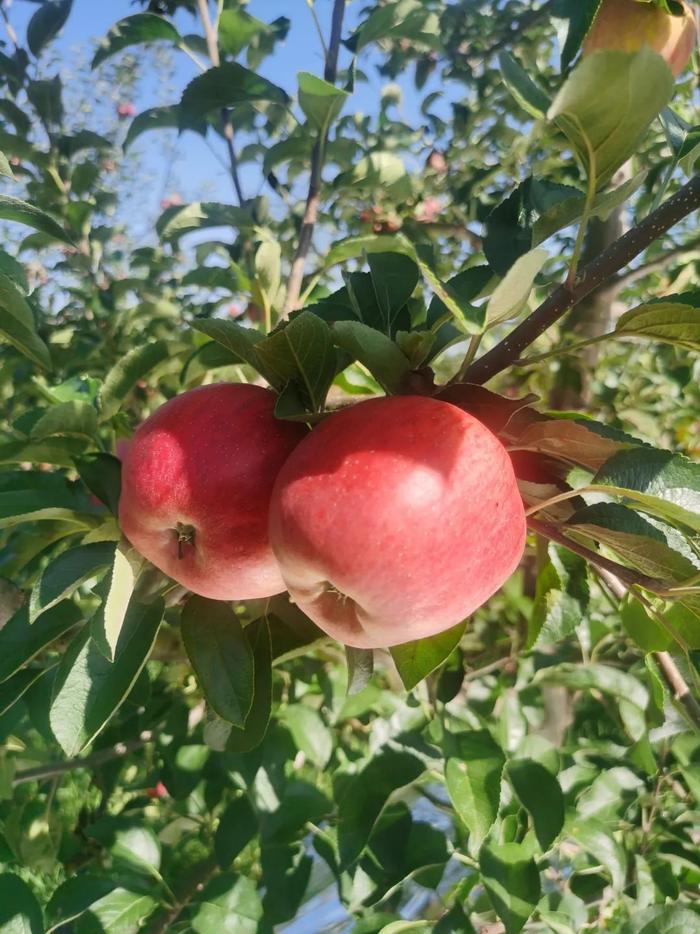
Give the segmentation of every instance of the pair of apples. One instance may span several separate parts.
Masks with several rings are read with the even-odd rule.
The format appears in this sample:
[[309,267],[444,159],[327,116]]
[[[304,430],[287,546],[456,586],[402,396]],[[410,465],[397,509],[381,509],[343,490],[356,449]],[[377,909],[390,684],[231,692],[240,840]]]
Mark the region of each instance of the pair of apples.
[[213,599],[230,601],[263,598],[285,591],[323,631],[347,645],[363,648],[387,647],[436,634],[459,623],[495,593],[516,568],[523,554],[526,532],[524,510],[510,458],[498,439],[476,419],[450,403],[415,395],[372,399],[331,414],[312,430],[274,417],[275,395],[254,385],[217,384],[191,390],[168,401],[139,427],[124,457],[120,517],[121,528],[135,549],[188,590]]

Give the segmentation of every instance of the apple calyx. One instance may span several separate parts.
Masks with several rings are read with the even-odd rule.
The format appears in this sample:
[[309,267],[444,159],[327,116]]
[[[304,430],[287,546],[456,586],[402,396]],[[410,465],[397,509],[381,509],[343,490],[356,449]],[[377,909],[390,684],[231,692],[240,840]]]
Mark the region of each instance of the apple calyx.
[[178,522],[173,531],[177,539],[177,554],[178,560],[182,560],[184,556],[184,547],[187,545],[195,547],[195,535],[196,531],[193,526]]

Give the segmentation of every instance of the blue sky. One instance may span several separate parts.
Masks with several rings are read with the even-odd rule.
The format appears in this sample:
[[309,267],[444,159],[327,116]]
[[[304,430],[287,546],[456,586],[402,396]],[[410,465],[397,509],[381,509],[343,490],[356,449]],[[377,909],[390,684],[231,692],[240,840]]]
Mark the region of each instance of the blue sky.
[[[133,203],[125,206],[132,215],[142,220],[140,233],[145,237],[159,211],[161,197],[176,191],[187,201],[203,197],[209,200],[233,201],[231,181],[226,169],[211,150],[217,148],[221,159],[223,147],[219,140],[210,140],[209,146],[192,133],[177,138],[174,132],[155,131],[144,135],[135,146],[143,156],[144,174],[140,177]],[[252,15],[267,21],[286,15],[293,23],[286,40],[260,67],[260,72],[293,95],[296,89],[296,74],[303,69],[322,74],[323,60],[319,39],[306,0],[251,0],[247,8]],[[128,0],[74,0],[72,12],[63,31],[53,44],[52,53],[63,75],[68,75],[77,56],[88,61],[94,45],[118,19],[143,10]],[[140,81],[134,103],[138,112],[159,104],[175,102],[184,86],[198,73],[194,64],[182,53],[175,51],[173,57],[172,94],[152,80]],[[387,82],[363,56],[362,66],[369,80],[357,82],[349,108],[367,113],[376,111],[383,87]],[[8,0],[9,16],[22,40],[29,19],[38,7],[27,0]],[[418,101],[410,75],[404,78],[403,112],[409,121],[419,120]],[[363,0],[348,0],[343,36],[347,36],[362,18]],[[258,166],[243,166],[242,174],[247,196],[257,194],[261,178]],[[106,71],[98,69],[95,80],[96,105],[105,104],[105,95],[119,98],[118,89],[103,84]],[[202,32],[200,24],[188,14],[180,13],[175,23],[182,33]],[[317,13],[328,35],[332,0],[316,0]],[[341,50],[341,67],[350,61],[349,52]],[[56,65],[50,63],[44,69],[47,76],[55,73]],[[176,145],[175,157],[172,161],[167,148]],[[154,53],[144,50],[135,54],[150,56]]]

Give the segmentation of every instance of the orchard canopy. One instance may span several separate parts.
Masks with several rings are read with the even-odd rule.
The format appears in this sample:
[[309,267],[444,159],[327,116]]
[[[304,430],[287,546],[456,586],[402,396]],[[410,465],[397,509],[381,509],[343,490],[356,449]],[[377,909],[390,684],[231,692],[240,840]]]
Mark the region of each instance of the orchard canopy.
[[696,8],[682,0],[1,0],[0,35],[0,931],[8,934],[174,932],[255,934],[700,933],[700,145]]

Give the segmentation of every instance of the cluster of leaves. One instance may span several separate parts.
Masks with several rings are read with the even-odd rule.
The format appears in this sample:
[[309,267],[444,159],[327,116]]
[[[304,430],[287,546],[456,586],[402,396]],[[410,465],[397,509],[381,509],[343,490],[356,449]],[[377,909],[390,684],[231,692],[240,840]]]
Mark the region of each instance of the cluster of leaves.
[[[664,63],[650,52],[572,63],[598,4],[557,3],[570,25],[560,76],[552,71],[552,21],[529,6],[392,0],[366,9],[342,45],[352,63],[335,83],[302,71],[294,97],[258,72],[291,26],[285,18],[267,24],[228,0],[215,21],[216,50],[200,35],[182,34],[171,17],[196,14],[194,2],[159,2],[118,22],[95,50],[93,68],[154,40],[192,58],[201,70],[174,103],[136,114],[122,143],[126,151],[149,131],[193,132],[235,148],[230,170],[239,191],[238,165],[255,163],[277,202],[295,200],[299,180],[324,164],[337,170],[323,196],[332,242],[317,250],[289,315],[284,314],[299,225],[295,211],[275,211],[265,197],[167,206],[157,221],[153,245],[131,249],[109,221],[115,197],[105,184],[106,164],[121,158],[113,137],[70,126],[60,77],[37,77],[30,67],[67,21],[72,0],[40,4],[13,55],[0,55],[2,169],[14,193],[0,195],[0,217],[23,226],[15,251],[0,251],[0,392],[4,405],[0,458],[0,922],[33,930],[269,930],[301,914],[312,931],[355,916],[355,932],[460,931],[498,916],[507,931],[607,929],[640,932],[697,927],[699,740],[693,732],[700,646],[700,467],[675,450],[700,437],[692,399],[682,412],[661,409],[671,386],[697,394],[700,320],[692,229],[671,256],[657,243],[634,279],[618,287],[626,308],[594,342],[606,348],[589,366],[592,387],[587,414],[547,410],[561,372],[547,362],[553,350],[579,347],[565,327],[547,332],[542,364],[524,362],[501,377],[502,395],[469,383],[469,363],[566,276],[581,218],[605,224],[631,202],[640,218],[694,171],[700,149],[683,85],[675,91]],[[487,424],[509,448],[532,521],[535,555],[490,606],[449,633],[378,654],[339,651],[284,597],[234,607],[183,595],[131,550],[118,529],[119,445],[143,415],[178,391],[217,379],[266,381],[278,394],[276,415],[313,424],[337,404],[383,392],[428,394],[461,406]],[[391,86],[373,117],[345,114],[365,63],[389,78],[402,77],[413,59],[424,125],[412,128],[397,112]],[[622,374],[647,394],[623,408],[609,381]],[[431,85],[437,71],[461,87],[462,99],[446,107]],[[668,683],[667,653],[688,695]],[[621,182],[610,180],[633,157],[636,174]],[[630,593],[610,592],[611,568]],[[626,414],[633,405],[648,416],[642,425]]]

